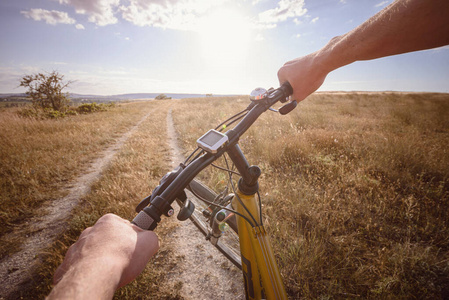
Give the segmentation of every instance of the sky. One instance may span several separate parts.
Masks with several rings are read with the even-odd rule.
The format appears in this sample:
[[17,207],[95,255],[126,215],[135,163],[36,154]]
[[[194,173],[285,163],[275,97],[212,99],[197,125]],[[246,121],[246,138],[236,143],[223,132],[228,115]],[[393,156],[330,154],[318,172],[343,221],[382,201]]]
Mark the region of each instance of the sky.
[[[18,93],[26,91],[18,86],[22,77],[29,74],[56,71],[72,82],[67,91],[82,94],[109,95],[129,93],[177,93],[248,94],[256,87],[278,87],[277,71],[285,62],[313,52],[324,46],[331,38],[346,33],[393,2],[381,0],[164,0],[0,0],[0,93]],[[410,91],[449,92],[449,47],[434,49],[351,64],[330,73],[320,91]]]

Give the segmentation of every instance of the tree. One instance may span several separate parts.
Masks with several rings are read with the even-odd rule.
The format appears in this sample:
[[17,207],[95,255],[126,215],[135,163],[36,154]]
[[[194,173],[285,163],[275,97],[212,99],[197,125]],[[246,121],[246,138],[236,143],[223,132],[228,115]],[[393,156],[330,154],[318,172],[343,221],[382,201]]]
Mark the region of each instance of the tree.
[[63,81],[64,75],[59,74],[57,71],[53,71],[48,74],[40,73],[28,75],[24,75],[19,85],[28,89],[26,93],[31,99],[34,107],[45,109],[50,108],[57,111],[64,111],[67,107],[70,101],[67,94],[64,94],[63,91],[72,81],[66,82]]
[[161,94],[155,97],[156,100],[162,100],[171,99],[171,97],[169,97],[164,94]]

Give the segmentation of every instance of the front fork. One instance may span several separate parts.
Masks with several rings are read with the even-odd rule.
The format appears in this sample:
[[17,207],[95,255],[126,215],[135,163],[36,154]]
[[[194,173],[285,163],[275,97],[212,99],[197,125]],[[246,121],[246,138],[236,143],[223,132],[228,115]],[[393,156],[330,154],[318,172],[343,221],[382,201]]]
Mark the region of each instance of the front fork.
[[[237,220],[240,244],[242,267],[245,285],[246,299],[262,299],[262,287],[263,285],[266,299],[287,299],[286,293],[274,255],[266,232],[264,228],[261,224],[259,208],[254,195],[245,195],[238,190],[237,194],[242,203],[234,196],[233,205],[238,212],[242,214],[250,220],[254,222],[249,213],[251,214],[259,225],[253,227],[243,218],[237,215]],[[242,202],[247,209],[243,207]]]

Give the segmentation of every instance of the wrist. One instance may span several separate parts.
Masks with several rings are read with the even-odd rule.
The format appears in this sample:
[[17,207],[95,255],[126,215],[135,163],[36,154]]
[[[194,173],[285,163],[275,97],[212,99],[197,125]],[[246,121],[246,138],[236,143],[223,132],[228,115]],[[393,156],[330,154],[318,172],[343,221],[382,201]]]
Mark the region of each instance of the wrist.
[[84,258],[72,264],[53,290],[48,299],[58,299],[62,298],[79,299],[111,299],[116,289],[118,288],[125,265],[113,257],[100,257]]
[[316,52],[316,64],[321,67],[323,71],[327,74],[339,68],[349,64],[355,61],[351,56],[351,50],[352,52],[351,46],[345,45],[346,41],[346,35],[341,36],[337,36],[333,38],[322,48]]

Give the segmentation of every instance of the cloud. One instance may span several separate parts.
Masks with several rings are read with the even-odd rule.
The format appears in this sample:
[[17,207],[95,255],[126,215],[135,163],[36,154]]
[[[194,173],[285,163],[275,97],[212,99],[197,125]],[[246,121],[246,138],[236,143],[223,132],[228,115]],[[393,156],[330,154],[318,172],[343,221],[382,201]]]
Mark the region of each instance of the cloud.
[[125,6],[124,5],[120,6],[120,10],[124,19],[138,26],[150,26],[164,28],[184,30],[193,30],[198,22],[198,18],[201,18],[209,10],[214,7],[218,6],[225,1],[190,0],[154,0],[150,2],[146,0],[129,0],[129,5]]
[[389,5],[389,1],[383,1],[375,5],[375,7],[382,7],[387,5],[388,3]]
[[[223,4],[238,4],[238,1],[232,0],[218,0],[214,1],[206,0],[52,0],[64,5],[71,6],[77,14],[87,15],[88,21],[100,26],[104,26],[117,23],[120,16],[126,21],[138,26],[144,26],[157,27],[166,29],[185,30],[193,30],[197,31],[201,24],[201,20],[207,18],[208,15],[223,8]],[[261,12],[257,17],[250,20],[249,16],[244,17],[249,27],[256,28],[262,28],[264,29],[276,27],[278,23],[291,19],[297,24],[301,24],[302,22],[299,17],[304,16],[307,12],[305,5],[304,0],[279,0],[274,8]],[[76,28],[80,30],[86,29],[83,25],[78,23],[64,12],[52,11],[51,12],[41,9],[37,9],[21,13],[27,17],[37,20],[43,20],[52,25],[60,23],[76,24]],[[253,5],[262,0],[253,0]]]
[[310,22],[310,23],[315,24],[319,19],[319,17],[317,17],[313,18]]
[[120,0],[57,0],[61,4],[65,4],[71,6],[75,9],[76,13],[80,14],[87,15],[89,22],[94,23],[99,26],[104,26],[117,23],[117,19],[114,15],[115,11],[118,7],[120,3]]
[[297,18],[296,18],[293,20],[296,25],[299,25],[303,23],[303,21],[302,21]]
[[36,21],[44,21],[48,24],[54,25],[62,23],[63,24],[74,24],[76,21],[72,18],[70,18],[66,12],[64,12],[53,10],[52,11],[41,9],[31,9],[28,11],[21,11],[21,15],[22,14],[27,18],[32,19]]
[[[268,25],[269,27],[277,24],[277,23],[285,21],[290,18],[294,18],[305,15],[307,13],[307,9],[303,6],[305,6],[304,0],[280,0],[277,7],[272,9],[267,10],[259,14],[259,22]],[[296,24],[299,21],[295,21]]]

